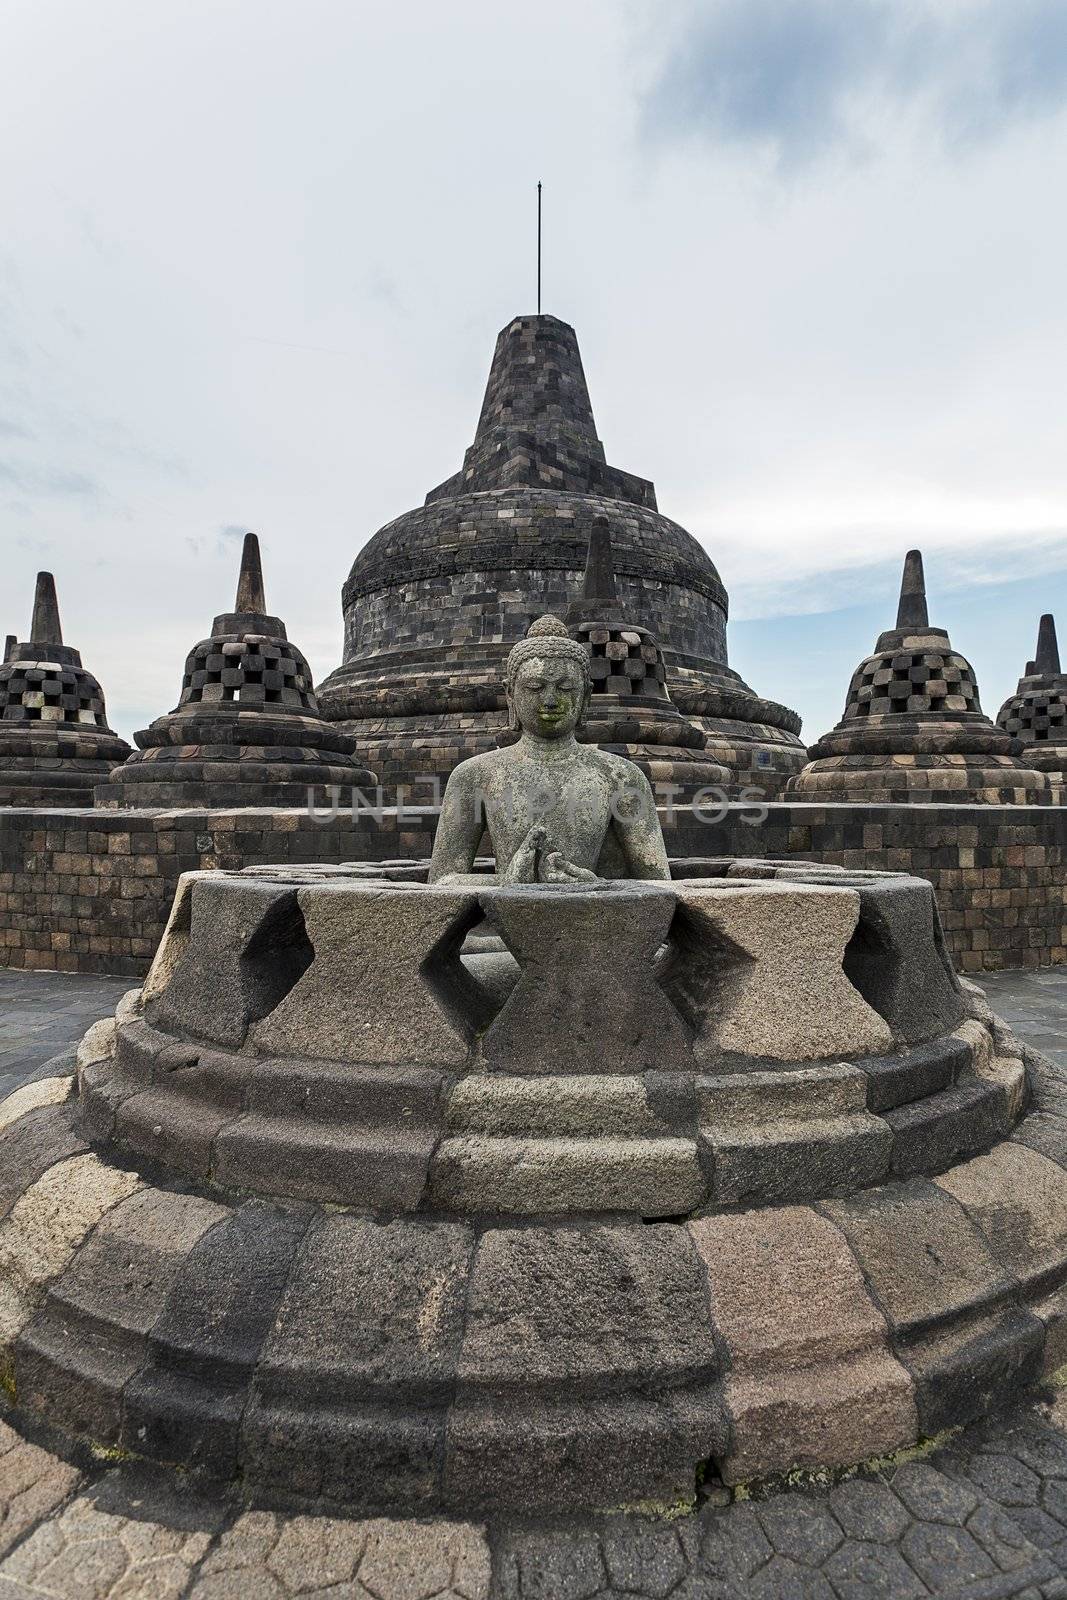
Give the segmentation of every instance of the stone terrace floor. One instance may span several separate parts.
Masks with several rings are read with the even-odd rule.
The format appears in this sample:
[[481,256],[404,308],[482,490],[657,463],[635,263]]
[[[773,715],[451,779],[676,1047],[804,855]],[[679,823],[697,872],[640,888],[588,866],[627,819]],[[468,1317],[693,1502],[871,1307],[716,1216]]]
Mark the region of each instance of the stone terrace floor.
[[[726,1505],[703,1501],[693,1513],[665,1522],[632,1515],[555,1522],[350,1519],[249,1510],[236,1495],[208,1494],[186,1480],[135,1464],[60,1460],[41,1439],[24,1440],[0,1419],[0,1600],[180,1600],[432,1600],[622,1600],[920,1600],[931,1596],[970,1600],[1067,1600],[1067,1391],[1049,1391],[1022,1408],[949,1439],[927,1457]],[[112,1009],[128,980],[0,971],[0,1096],[5,1095]],[[984,981],[994,1007],[1019,1033],[1067,1069],[1067,971],[989,975]]]

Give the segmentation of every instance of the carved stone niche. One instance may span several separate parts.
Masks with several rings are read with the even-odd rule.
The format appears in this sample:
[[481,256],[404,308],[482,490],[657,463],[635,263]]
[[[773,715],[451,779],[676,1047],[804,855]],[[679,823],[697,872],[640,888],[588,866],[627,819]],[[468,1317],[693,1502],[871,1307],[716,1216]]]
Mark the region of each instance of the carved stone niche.
[[3,1293],[0,1361],[21,1409],[65,1432],[299,1501],[389,1512],[539,1513],[687,1500],[707,1470],[734,1482],[887,1454],[973,1417],[1067,1360],[1067,1087],[1051,1064],[1028,1058],[948,963],[929,884],[903,876],[721,858],[667,883],[577,887],[429,887],[402,863],[185,875],[149,978],[81,1042],[75,1079],[47,1079],[0,1106],[4,1189],[19,1218],[51,1216],[47,1273],[27,1273],[18,1254]]

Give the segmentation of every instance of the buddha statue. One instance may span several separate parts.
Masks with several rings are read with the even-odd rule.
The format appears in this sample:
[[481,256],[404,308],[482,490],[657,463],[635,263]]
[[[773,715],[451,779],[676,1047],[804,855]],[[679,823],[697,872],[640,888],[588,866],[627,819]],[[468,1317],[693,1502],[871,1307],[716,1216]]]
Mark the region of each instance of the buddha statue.
[[664,841],[649,780],[632,761],[576,740],[591,688],[588,654],[555,616],[540,617],[510,652],[505,673],[510,730],[519,736],[505,747],[473,756],[456,766],[446,786],[429,874],[432,884],[486,883],[485,875],[473,875],[474,857],[487,830],[496,862],[495,882],[594,886],[618,878],[667,880],[669,871]]

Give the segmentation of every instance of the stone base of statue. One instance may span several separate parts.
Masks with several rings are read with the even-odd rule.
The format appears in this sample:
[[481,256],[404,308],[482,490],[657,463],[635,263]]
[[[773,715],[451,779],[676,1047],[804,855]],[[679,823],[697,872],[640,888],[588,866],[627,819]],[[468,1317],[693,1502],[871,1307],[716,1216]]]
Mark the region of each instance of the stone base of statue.
[[253,1495],[398,1511],[517,1509],[527,1513],[687,1502],[702,1474],[736,1482],[885,1455],[975,1417],[1067,1361],[1067,1082],[1021,1049],[947,962],[930,885],[904,876],[726,859],[692,864],[701,877],[580,887],[426,886],[412,873],[320,867],[186,875],[149,978],[81,1042],[75,1076],[43,1076],[0,1106],[0,1370],[18,1413],[101,1447],[244,1483]]

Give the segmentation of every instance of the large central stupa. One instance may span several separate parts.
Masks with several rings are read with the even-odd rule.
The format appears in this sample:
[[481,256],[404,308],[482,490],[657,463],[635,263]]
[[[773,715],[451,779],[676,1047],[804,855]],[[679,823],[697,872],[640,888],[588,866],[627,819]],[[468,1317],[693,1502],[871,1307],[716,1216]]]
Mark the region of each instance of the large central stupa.
[[359,738],[361,751],[388,790],[402,783],[424,797],[418,778],[446,778],[460,759],[493,746],[507,719],[502,684],[505,656],[535,618],[549,611],[561,615],[580,597],[593,522],[608,523],[620,604],[628,620],[653,632],[662,648],[672,701],[707,734],[706,754],[728,770],[735,785],[756,784],[773,796],[805,760],[796,713],[755,695],[727,663],[727,595],[714,564],[696,539],[658,511],[653,483],[607,464],[594,419],[575,331],[552,316],[517,317],[499,334],[475,438],[458,473],[428,493],[425,504],[384,526],[358,554],[344,589],[345,661],[318,689],[321,712]]

